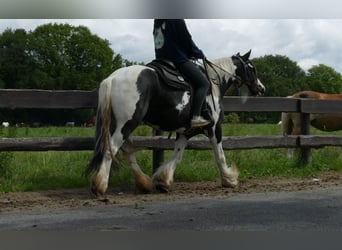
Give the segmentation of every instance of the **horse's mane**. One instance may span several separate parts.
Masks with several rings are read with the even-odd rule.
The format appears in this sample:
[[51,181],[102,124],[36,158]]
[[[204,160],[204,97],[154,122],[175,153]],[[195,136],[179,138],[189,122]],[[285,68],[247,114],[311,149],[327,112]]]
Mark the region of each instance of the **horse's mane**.
[[232,75],[234,71],[235,73],[236,66],[234,65],[231,57],[223,57],[225,58],[221,58],[214,60],[213,59],[213,63],[221,68],[225,69],[227,71]]
[[[232,58],[230,57],[226,57],[222,58],[216,59],[212,61],[215,66],[214,67],[215,69],[208,68],[208,74],[211,79],[217,79],[218,74],[222,79],[222,75],[228,75],[228,77],[230,77],[234,74],[236,67],[233,63]],[[220,86],[217,84],[213,84],[212,82],[213,88],[212,87],[213,93],[213,95],[216,96],[220,96]]]

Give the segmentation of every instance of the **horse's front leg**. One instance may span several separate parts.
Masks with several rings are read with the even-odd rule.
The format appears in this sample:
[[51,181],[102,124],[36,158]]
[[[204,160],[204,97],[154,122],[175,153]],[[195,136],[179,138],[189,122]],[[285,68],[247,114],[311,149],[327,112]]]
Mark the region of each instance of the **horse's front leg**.
[[176,140],[175,144],[174,153],[170,159],[165,163],[160,166],[155,173],[152,178],[154,184],[157,190],[161,191],[162,192],[168,192],[169,188],[173,181],[174,172],[178,163],[182,160],[183,154],[184,151],[187,144],[187,139],[184,135],[180,135]]
[[238,184],[238,170],[235,164],[232,164],[232,166],[228,167],[226,161],[223,148],[222,145],[222,137],[217,138],[217,134],[216,132],[216,136],[211,137],[210,140],[213,147],[214,152],[216,161],[220,171],[221,179],[221,183],[223,187],[230,187],[235,188]]

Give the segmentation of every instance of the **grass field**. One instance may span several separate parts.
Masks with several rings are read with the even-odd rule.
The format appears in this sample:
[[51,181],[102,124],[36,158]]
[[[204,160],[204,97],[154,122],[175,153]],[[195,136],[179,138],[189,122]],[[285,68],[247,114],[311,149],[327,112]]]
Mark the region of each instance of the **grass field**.
[[[69,188],[86,187],[90,185],[83,175],[84,168],[91,158],[92,152],[88,151],[78,151],[66,152],[51,151],[47,152],[0,152],[0,192],[26,191]],[[226,151],[227,163],[237,163],[240,173],[240,179],[247,179],[253,177],[278,176],[289,177],[315,176],[324,171],[342,171],[342,151],[340,147],[327,147],[320,149],[314,149],[312,155],[312,162],[306,167],[301,166],[296,159],[287,159],[286,154],[286,149],[262,149]],[[175,181],[190,181],[215,180],[219,178],[218,170],[213,155],[212,151],[201,151],[187,150],[175,173]],[[94,135],[94,128],[60,127],[45,127],[41,128],[0,128],[0,137],[62,137],[83,136],[88,137]],[[267,124],[227,124],[223,126],[224,136],[235,135],[281,135],[281,129],[279,125]],[[127,166],[123,166],[119,171],[113,171],[109,185],[125,185],[133,183],[133,179]],[[137,155],[138,162],[147,173],[152,174],[152,151],[139,151]],[[140,126],[134,135],[151,135],[151,128],[144,126]],[[312,129],[312,134],[326,134],[326,133]],[[172,152],[166,151],[165,160]],[[341,131],[333,134],[342,134]]]

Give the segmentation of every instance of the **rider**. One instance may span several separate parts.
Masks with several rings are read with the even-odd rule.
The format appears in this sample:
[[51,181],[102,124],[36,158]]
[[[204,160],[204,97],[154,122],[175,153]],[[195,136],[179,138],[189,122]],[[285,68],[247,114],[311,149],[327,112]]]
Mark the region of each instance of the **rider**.
[[155,19],[153,32],[155,48],[155,55],[157,59],[166,59],[173,62],[181,74],[182,74],[193,84],[195,93],[194,92],[193,110],[192,108],[193,116],[191,122],[191,127],[200,127],[208,125],[210,121],[203,118],[201,115],[202,106],[205,105],[205,98],[210,85],[209,81],[196,64],[191,61],[193,59],[204,59],[205,57],[203,53],[196,45],[193,41],[191,35],[188,30],[185,21],[182,19]]

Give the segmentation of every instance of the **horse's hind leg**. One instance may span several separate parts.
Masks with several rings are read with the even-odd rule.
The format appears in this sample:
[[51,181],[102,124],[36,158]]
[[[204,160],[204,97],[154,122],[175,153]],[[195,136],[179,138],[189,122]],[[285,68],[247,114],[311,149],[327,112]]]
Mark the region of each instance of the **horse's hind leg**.
[[[140,124],[148,109],[148,104],[151,96],[149,92],[148,84],[150,80],[148,73],[154,75],[153,70],[144,70],[145,68],[141,66],[133,66],[120,69],[116,71],[108,78],[101,83],[99,91],[98,120],[96,127],[96,141],[93,159],[86,169],[86,174],[94,173],[92,180],[92,189],[94,193],[103,193],[107,190],[110,170],[113,161],[112,159],[123,145],[135,128]],[[129,156],[129,159],[135,174],[139,172],[139,168],[136,163],[134,154]]]
[[111,137],[109,141],[110,145],[106,148],[104,153],[103,154],[103,158],[97,173],[94,174],[92,178],[91,188],[92,192],[96,195],[101,194],[101,195],[105,193],[108,187],[108,184],[111,166],[114,158],[124,141],[122,136],[120,132],[115,131],[113,135]]
[[115,131],[110,140],[110,150],[106,150],[101,164],[98,172],[93,176],[92,183],[92,192],[97,195],[100,194],[104,194],[108,186],[110,171],[113,160],[117,154],[120,148],[124,151],[124,159],[129,165],[133,173],[135,180],[136,186],[141,192],[146,193],[151,192],[153,188],[152,182],[150,177],[144,174],[137,162],[135,156],[135,149],[130,139],[125,140],[121,132],[121,129]]
[[136,160],[135,153],[135,149],[131,141],[132,140],[127,140],[122,147],[123,152],[124,151],[125,155],[125,159],[131,168],[132,171],[135,179],[135,183],[137,188],[140,192],[147,193],[151,192],[153,188],[152,182],[151,178],[142,171]]

